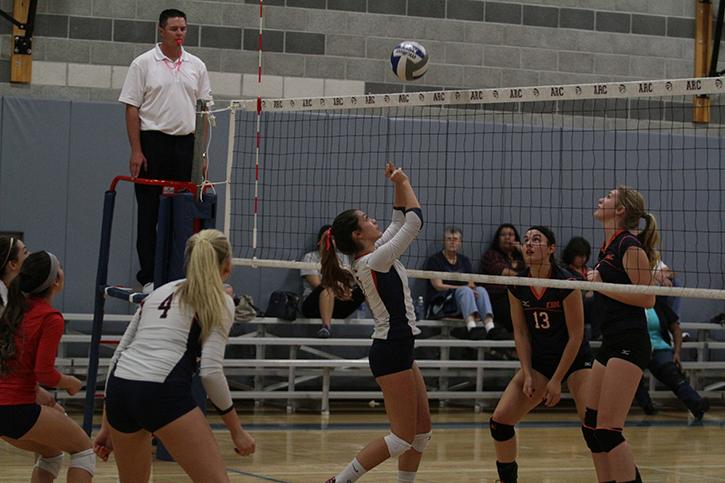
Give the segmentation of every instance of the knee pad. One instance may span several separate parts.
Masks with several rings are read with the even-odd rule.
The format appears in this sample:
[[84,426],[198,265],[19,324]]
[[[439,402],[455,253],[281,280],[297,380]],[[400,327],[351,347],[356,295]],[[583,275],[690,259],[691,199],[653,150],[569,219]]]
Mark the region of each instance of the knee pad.
[[399,456],[404,453],[411,448],[411,443],[407,442],[393,433],[391,432],[383,438],[385,442],[389,451],[390,457],[395,457]]
[[587,407],[585,413],[584,422],[581,427],[582,433],[588,447],[592,453],[601,453],[602,449],[596,437],[595,431],[596,427],[597,411]]
[[71,454],[70,467],[82,469],[89,473],[92,477],[95,473],[96,465],[96,456],[92,448],[77,453]]
[[36,462],[35,467],[45,471],[50,474],[55,478],[59,475],[64,456],[62,453],[53,457],[47,458],[40,456]]
[[595,434],[595,430],[589,427],[582,425],[581,428],[582,433],[588,447],[592,453],[602,453],[602,448],[597,439]]
[[622,434],[622,428],[597,428],[595,431],[595,435],[602,451],[608,453],[619,445],[623,443],[625,439]]
[[515,436],[515,431],[514,426],[501,423],[494,421],[493,418],[490,418],[489,425],[491,434],[494,440],[501,442],[509,440]]
[[585,409],[584,425],[592,429],[592,430],[596,429],[597,423],[597,419],[598,411],[587,407]]
[[430,432],[416,434],[416,435],[411,445],[413,449],[420,453],[423,453],[432,437],[432,431],[428,431]]

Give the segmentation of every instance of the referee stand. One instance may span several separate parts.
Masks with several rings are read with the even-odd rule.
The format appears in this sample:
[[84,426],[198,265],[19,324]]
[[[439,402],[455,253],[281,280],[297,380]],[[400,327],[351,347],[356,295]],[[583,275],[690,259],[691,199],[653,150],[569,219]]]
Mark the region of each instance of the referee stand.
[[[104,393],[97,391],[99,355],[102,338],[106,297],[114,297],[137,305],[148,295],[129,288],[108,283],[108,269],[117,184],[122,181],[139,184],[162,187],[158,216],[154,272],[154,287],[158,288],[168,282],[184,277],[184,252],[186,242],[191,235],[203,229],[215,228],[217,199],[216,193],[205,193],[201,187],[203,170],[202,161],[205,157],[206,105],[205,101],[197,101],[197,112],[194,155],[192,169],[192,182],[133,178],[129,176],[116,176],[104,196],[100,246],[95,287],[94,307],[84,408],[83,429],[90,436],[92,432],[95,400],[104,398]],[[197,375],[192,382],[193,396],[200,408],[205,412],[206,394]],[[157,445],[157,459],[172,461],[171,457],[159,441]]]

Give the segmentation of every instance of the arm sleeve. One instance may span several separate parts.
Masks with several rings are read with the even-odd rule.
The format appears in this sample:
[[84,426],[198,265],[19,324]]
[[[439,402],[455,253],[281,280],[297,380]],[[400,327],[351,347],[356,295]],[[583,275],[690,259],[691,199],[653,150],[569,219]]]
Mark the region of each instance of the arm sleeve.
[[223,371],[223,367],[224,355],[227,341],[227,337],[233,318],[234,309],[232,299],[227,300],[227,318],[223,322],[223,328],[217,330],[213,330],[204,342],[202,349],[200,368],[200,374],[204,388],[206,391],[210,400],[223,415],[228,412],[233,408],[233,404],[226,377]]
[[400,207],[394,207],[392,216],[392,220],[384,232],[380,239],[376,240],[375,246],[376,248],[386,243],[393,238],[396,233],[400,230],[403,225],[405,221],[405,212],[404,208]]
[[144,89],[143,72],[137,61],[134,61],[130,66],[119,97],[120,102],[136,107],[140,107],[143,101],[144,95]]
[[419,233],[423,223],[421,210],[418,208],[413,208],[405,213],[404,223],[390,240],[383,244],[378,246],[368,259],[368,264],[372,270],[383,272],[387,272],[390,268],[395,260],[401,256]]
[[36,354],[34,371],[37,381],[42,385],[50,387],[56,387],[61,378],[61,374],[55,367],[55,361],[58,345],[63,334],[64,328],[64,318],[58,313],[53,313],[47,317],[43,325]]

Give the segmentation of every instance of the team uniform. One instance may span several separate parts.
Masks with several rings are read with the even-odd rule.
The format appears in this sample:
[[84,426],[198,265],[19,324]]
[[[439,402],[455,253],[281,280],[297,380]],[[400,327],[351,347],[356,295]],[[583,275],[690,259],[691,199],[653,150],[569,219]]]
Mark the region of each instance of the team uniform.
[[[596,356],[597,361],[605,366],[610,358],[619,358],[629,361],[644,370],[648,365],[651,354],[651,344],[647,329],[647,320],[644,308],[623,303],[615,300],[599,292],[594,292],[594,305],[592,313],[594,317],[601,317],[601,330],[603,337],[602,345]],[[632,284],[623,266],[623,258],[627,249],[631,247],[642,248],[641,242],[627,230],[618,230],[600,250],[598,263],[595,267],[604,283]]]
[[[511,286],[508,291],[521,302],[530,336],[532,368],[549,379],[553,376],[556,371],[569,338],[564,309],[564,299],[573,291],[570,289],[542,288],[543,293],[537,293],[536,288],[528,286]],[[592,368],[592,355],[588,342],[583,338],[576,357],[567,371],[564,380],[575,371]],[[570,280],[573,276],[556,265],[552,265],[550,278],[558,280]],[[528,268],[518,274],[519,277],[530,277],[530,272]]]
[[422,332],[415,325],[416,318],[409,287],[406,269],[398,259],[402,255],[418,234],[423,224],[421,208],[406,209],[394,208],[392,222],[375,244],[375,250],[356,259],[353,265],[353,273],[366,298],[370,310],[375,321],[372,344],[369,355],[369,362],[373,375],[377,377],[403,371],[411,368],[414,360],[414,336]]
[[55,360],[58,345],[64,330],[64,320],[60,312],[53,308],[45,299],[32,297],[27,299],[28,309],[15,335],[17,357],[11,364],[9,374],[0,377],[0,435],[18,440],[36,424],[42,408],[36,402],[36,388],[38,384],[54,388],[60,382],[61,374],[55,369]]
[[130,433],[143,429],[153,432],[197,407],[191,392],[192,377],[199,366],[203,385],[212,403],[224,414],[234,409],[227,382],[223,372],[223,361],[227,336],[233,320],[234,306],[231,297],[226,297],[225,318],[222,322],[223,329],[213,330],[203,343],[200,339],[201,329],[191,308],[180,303],[174,293],[183,279],[165,284],[148,296],[131,321],[111,361],[110,374],[106,388],[106,412],[108,421],[113,428],[121,432]]

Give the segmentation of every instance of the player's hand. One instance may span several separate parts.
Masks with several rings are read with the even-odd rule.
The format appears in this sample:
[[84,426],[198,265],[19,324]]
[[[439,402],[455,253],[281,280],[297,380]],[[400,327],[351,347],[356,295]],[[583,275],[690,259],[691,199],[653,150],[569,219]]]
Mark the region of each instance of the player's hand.
[[587,281],[594,282],[602,282],[602,280],[600,274],[598,270],[594,269],[595,270],[590,270],[587,274]]
[[547,383],[545,388],[545,392],[543,400],[546,407],[552,407],[556,405],[559,401],[561,396],[561,383],[553,379]]
[[82,382],[74,376],[65,376],[67,379],[64,389],[68,392],[69,395],[74,395],[80,391],[82,387]]
[[399,184],[404,182],[408,180],[408,175],[400,168],[396,168],[392,162],[387,162],[385,170],[385,175],[391,182],[395,184]]
[[52,394],[40,386],[38,384],[36,387],[36,403],[43,406],[52,407],[56,405],[56,401]]
[[235,447],[234,449],[236,453],[242,456],[250,455],[254,453],[256,449],[256,443],[253,437],[247,432],[243,429],[239,428],[241,430],[232,435],[232,439]]
[[522,388],[523,393],[529,398],[533,398],[535,391],[535,389],[533,379],[530,375],[524,377],[524,382]]
[[102,424],[101,429],[94,439],[93,442],[93,449],[95,453],[101,460],[106,461],[113,450],[113,446],[109,428],[107,424]]
[[146,159],[142,152],[136,153],[132,152],[129,164],[131,177],[135,178],[138,177],[142,169],[146,171],[148,167]]

